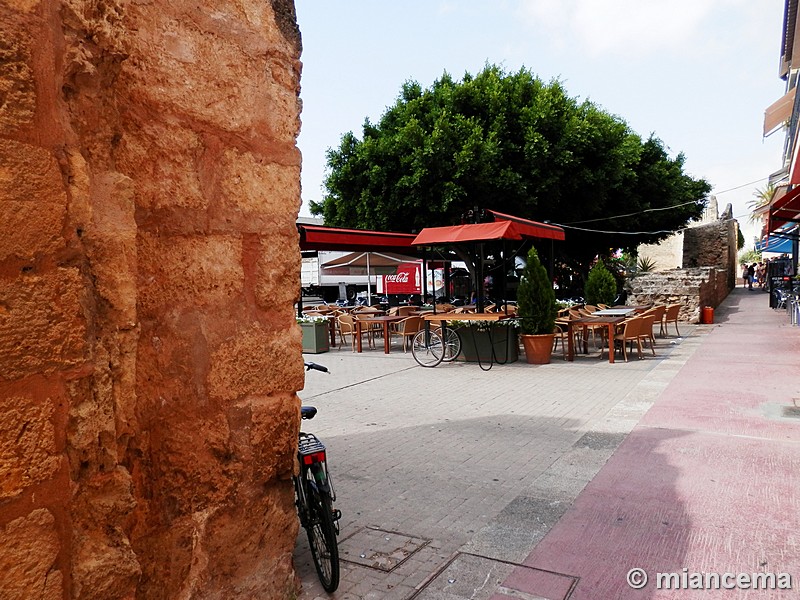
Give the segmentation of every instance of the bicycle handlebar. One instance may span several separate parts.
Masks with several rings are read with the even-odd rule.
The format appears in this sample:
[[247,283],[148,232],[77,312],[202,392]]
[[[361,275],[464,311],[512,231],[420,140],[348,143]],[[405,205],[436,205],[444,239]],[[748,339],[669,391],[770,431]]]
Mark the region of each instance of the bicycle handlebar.
[[328,367],[311,362],[304,362],[304,365],[307,371],[310,370],[315,370],[320,371],[325,373],[329,373]]

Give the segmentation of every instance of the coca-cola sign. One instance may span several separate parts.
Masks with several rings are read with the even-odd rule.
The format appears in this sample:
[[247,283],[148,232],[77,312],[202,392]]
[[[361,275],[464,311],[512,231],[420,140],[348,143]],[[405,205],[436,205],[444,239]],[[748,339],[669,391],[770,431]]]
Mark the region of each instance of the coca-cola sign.
[[384,276],[384,285],[385,293],[390,294],[421,294],[421,264],[417,263],[404,263],[398,266],[395,274]]
[[403,272],[392,275],[386,275],[386,283],[409,283],[409,272]]

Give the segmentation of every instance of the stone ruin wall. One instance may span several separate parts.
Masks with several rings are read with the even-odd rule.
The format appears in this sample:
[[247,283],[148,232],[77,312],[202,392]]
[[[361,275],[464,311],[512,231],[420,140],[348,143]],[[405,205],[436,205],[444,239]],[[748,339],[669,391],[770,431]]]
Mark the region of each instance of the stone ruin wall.
[[299,331],[292,318],[300,260],[295,223],[300,201],[299,109],[300,43],[292,0],[225,0],[209,5],[179,0],[163,3],[110,0],[8,0],[0,5],[0,420],[0,593],[2,600],[56,599],[285,598],[297,591],[291,557],[297,530],[290,479],[299,424],[299,401],[295,393],[303,384]]
[[683,268],[644,273],[634,277],[625,284],[628,294],[627,304],[661,303],[666,304],[680,303],[684,305],[680,315],[681,320],[697,323],[700,319],[700,309],[706,306],[717,307],[734,287],[736,282],[737,222],[730,217],[730,205],[720,220],[685,230],[683,240]]
[[725,299],[730,291],[727,271],[713,267],[698,267],[689,269],[675,269],[668,271],[641,274],[630,279],[626,284],[628,292],[627,304],[632,305],[653,303],[664,304],[679,303],[683,305],[680,312],[680,320],[699,323],[701,308],[707,306],[716,307]]
[[712,266],[726,271],[729,275],[729,285],[731,289],[735,287],[737,264],[737,222],[731,218],[729,206],[722,218],[716,222],[688,229],[684,233],[683,258],[683,267],[688,268],[706,266]]

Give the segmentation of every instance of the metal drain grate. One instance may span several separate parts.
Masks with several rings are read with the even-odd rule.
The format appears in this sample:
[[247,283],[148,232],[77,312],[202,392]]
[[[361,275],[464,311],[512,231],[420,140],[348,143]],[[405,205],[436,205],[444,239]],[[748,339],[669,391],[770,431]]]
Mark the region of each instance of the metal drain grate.
[[364,528],[339,542],[339,551],[341,560],[386,572],[390,572],[431,541],[399,533],[381,530],[376,528]]
[[446,566],[427,581],[412,598],[416,600],[440,600],[446,598],[469,598],[473,600],[492,600],[496,598],[507,598],[511,599],[532,598],[544,600],[567,600],[577,584],[578,578],[571,576],[475,555],[458,553]]

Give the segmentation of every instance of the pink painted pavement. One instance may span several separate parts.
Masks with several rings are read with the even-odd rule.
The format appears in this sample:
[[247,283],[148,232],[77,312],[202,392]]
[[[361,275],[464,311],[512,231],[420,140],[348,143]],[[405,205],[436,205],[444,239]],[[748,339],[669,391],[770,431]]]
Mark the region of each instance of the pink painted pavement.
[[[742,599],[800,598],[800,407],[800,359],[800,328],[791,326],[785,311],[769,309],[766,293],[736,288],[716,312],[715,325],[700,333],[699,347],[623,443],[524,562],[527,567],[577,578],[578,584],[565,596],[572,600],[731,598]],[[719,589],[714,591],[657,589],[655,581],[657,573],[676,573],[690,583],[691,573],[789,573],[794,590]],[[651,581],[642,590],[633,590],[626,582],[626,574],[634,567],[644,569]],[[526,591],[524,583],[517,581],[512,589]],[[534,582],[526,593],[536,594]]]

